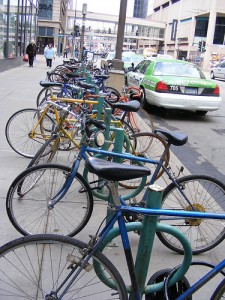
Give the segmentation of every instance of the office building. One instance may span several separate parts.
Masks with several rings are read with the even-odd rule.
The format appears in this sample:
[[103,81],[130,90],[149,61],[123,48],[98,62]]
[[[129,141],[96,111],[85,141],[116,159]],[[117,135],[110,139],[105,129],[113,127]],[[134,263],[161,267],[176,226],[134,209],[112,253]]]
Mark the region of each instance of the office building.
[[0,72],[22,64],[22,57],[26,48],[30,41],[36,39],[37,25],[37,9],[38,1],[20,0],[0,0]]
[[172,55],[177,58],[182,59],[187,59],[199,63],[205,70],[222,59],[225,59],[225,48],[224,44],[225,28],[225,8],[224,1],[218,0],[212,0],[208,1],[202,0],[195,1],[191,0],[154,0],[153,14],[147,18],[151,21],[159,21],[165,23],[166,26],[164,44],[161,46],[160,51]]
[[148,4],[149,0],[134,0],[134,4],[133,17],[136,18],[141,18],[145,19],[147,16],[148,8]]

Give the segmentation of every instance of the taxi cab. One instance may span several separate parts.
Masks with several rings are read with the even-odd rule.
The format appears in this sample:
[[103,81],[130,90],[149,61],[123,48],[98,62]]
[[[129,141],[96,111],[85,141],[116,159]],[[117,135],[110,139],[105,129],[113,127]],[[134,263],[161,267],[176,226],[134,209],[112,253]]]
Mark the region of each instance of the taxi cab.
[[198,115],[204,115],[209,111],[214,111],[220,108],[222,100],[220,96],[220,90],[218,85],[214,82],[205,78],[204,74],[197,65],[181,60],[157,58],[150,58],[142,61],[135,67],[130,67],[126,75],[126,82],[128,86],[135,86],[141,88],[143,91],[143,107],[147,107],[148,104],[169,109],[175,109],[195,111]]

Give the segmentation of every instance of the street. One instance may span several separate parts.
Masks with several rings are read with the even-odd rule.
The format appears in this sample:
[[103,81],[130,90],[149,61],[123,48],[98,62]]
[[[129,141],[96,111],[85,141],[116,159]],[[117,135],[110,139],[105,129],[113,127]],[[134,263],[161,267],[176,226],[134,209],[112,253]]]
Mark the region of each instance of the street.
[[192,173],[199,173],[207,174],[220,179],[225,185],[225,163],[223,163],[224,159],[225,137],[225,81],[219,80],[215,80],[218,85],[219,85],[221,94],[223,100],[221,108],[214,112],[209,112],[204,116],[199,116],[194,113],[188,112],[183,112],[159,109],[151,108],[148,111],[153,119],[156,127],[172,130],[184,132],[188,134],[188,143],[182,147],[182,152],[180,147],[173,147],[174,152],[184,165]]

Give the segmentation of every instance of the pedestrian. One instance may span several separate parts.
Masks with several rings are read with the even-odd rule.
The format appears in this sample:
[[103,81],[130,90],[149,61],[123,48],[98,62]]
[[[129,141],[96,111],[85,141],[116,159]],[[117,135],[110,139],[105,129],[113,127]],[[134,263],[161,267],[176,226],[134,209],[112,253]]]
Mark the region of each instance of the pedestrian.
[[51,68],[52,66],[52,59],[55,59],[55,50],[52,46],[52,44],[49,44],[48,48],[45,50],[44,55],[46,59],[47,67],[47,68]]
[[35,42],[33,39],[30,44],[27,46],[26,50],[26,54],[28,54],[28,57],[29,67],[33,67],[34,58],[36,57],[36,47]]
[[64,50],[63,58],[67,58],[68,49],[67,46]]

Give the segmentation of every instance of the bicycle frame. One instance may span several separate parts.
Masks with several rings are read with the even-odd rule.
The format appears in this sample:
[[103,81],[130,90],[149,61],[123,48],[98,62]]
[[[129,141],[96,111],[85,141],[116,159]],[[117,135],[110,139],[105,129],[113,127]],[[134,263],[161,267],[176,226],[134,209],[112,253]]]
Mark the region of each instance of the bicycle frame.
[[[162,197],[161,192],[157,191],[153,186],[149,186],[149,191],[147,195],[147,208],[133,207],[127,206],[123,199],[118,197],[118,192],[115,186],[115,183],[111,183],[112,193],[115,204],[114,208],[111,207],[113,214],[111,218],[106,224],[98,236],[91,237],[88,248],[88,254],[81,258],[80,267],[79,271],[73,270],[67,278],[69,281],[64,288],[65,281],[52,293],[57,293],[63,288],[62,294],[57,298],[61,300],[71,286],[75,281],[77,277],[93,255],[98,250],[102,251],[107,244],[111,239],[113,231],[117,231],[121,236],[122,241],[131,281],[132,288],[127,287],[127,292],[131,294],[131,299],[140,300],[143,294],[156,292],[163,289],[163,282],[153,285],[145,286],[147,271],[149,265],[154,238],[156,231],[164,231],[178,238],[184,248],[184,258],[180,267],[170,280],[169,285],[173,285],[182,278],[189,268],[191,263],[192,255],[192,251],[189,243],[186,237],[177,229],[168,225],[158,223],[158,217],[161,215],[186,218],[194,218],[225,219],[225,215],[221,214],[183,211],[166,210],[160,209],[161,205],[160,198]],[[183,300],[192,294],[223,269],[225,265],[225,259],[177,299]],[[133,259],[128,234],[128,229],[129,225],[135,230],[140,230],[140,237],[137,256],[135,266]],[[123,215],[124,213],[144,214],[144,219],[143,224],[137,222],[126,225]],[[95,261],[93,264],[97,275],[105,284],[112,287],[112,283],[107,280],[99,271],[98,273],[99,264]],[[142,256],[142,252],[143,243],[146,243],[148,252],[144,249],[144,256]],[[146,240],[145,231],[148,233],[149,239]],[[117,221],[119,227],[113,228]],[[139,256],[142,257],[141,261],[142,267],[139,262]],[[140,229],[144,228],[143,233]],[[140,268],[142,273],[140,276]],[[145,266],[144,271],[142,266]]]
[[[125,159],[140,162],[153,164],[157,165],[157,166],[149,182],[150,185],[154,183],[161,168],[163,168],[166,173],[171,181],[173,181],[176,186],[180,192],[194,211],[196,210],[193,206],[180,187],[177,181],[164,166],[163,163],[167,152],[166,148],[160,160],[155,160],[147,158],[141,157],[136,156],[128,153],[118,153],[95,148],[89,147],[83,144],[82,145],[79,152],[72,166],[71,172],[63,186],[58,192],[52,199],[53,200],[49,207],[53,207],[66,193],[68,191],[79,168],[80,162],[83,158],[85,161],[88,157],[87,153],[92,153],[107,157],[111,157],[119,159]],[[142,201],[146,203],[146,193],[145,191]],[[130,195],[126,196],[128,197],[124,197],[124,201],[130,198]],[[167,145],[168,149],[171,145]]]

